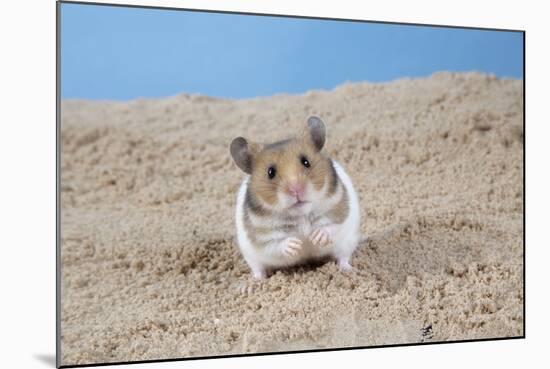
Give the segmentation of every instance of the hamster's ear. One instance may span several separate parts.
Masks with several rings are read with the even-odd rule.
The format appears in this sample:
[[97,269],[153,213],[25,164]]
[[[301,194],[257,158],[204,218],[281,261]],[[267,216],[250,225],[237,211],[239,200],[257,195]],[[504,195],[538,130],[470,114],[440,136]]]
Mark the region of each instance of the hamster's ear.
[[251,174],[252,170],[252,163],[253,155],[257,152],[258,146],[257,144],[253,144],[249,145],[246,139],[242,137],[237,137],[231,142],[230,147],[230,151],[233,158],[237,166],[247,174]]
[[307,122],[308,126],[308,131],[309,137],[312,143],[317,150],[317,151],[321,151],[325,143],[326,135],[326,130],[324,122],[320,118],[315,116],[309,117]]

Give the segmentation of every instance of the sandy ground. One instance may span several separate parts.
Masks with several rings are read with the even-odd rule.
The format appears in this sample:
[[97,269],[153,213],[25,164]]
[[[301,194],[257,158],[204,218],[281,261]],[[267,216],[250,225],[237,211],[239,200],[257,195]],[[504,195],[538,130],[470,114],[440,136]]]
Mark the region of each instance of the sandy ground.
[[[62,363],[69,364],[155,359],[274,351],[514,336],[523,335],[523,156],[523,108],[522,81],[497,79],[487,75],[439,73],[424,79],[406,79],[384,84],[349,83],[330,91],[313,91],[297,96],[282,95],[244,100],[228,100],[183,94],[174,97],[117,102],[63,101],[62,108],[61,206],[62,210]],[[232,138],[240,135],[268,143],[302,127],[310,113],[321,116],[328,125],[327,152],[343,164],[354,181],[361,202],[362,232],[371,238],[353,254],[354,273],[340,274],[333,262],[275,273],[253,295],[240,295],[237,288],[251,276],[235,245],[234,214],[235,194],[242,175],[230,158],[228,146]]]

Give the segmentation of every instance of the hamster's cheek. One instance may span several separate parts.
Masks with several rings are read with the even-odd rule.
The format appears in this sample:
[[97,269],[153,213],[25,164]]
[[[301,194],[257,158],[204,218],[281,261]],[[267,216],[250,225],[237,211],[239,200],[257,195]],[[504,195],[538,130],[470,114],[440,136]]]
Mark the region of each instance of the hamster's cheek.
[[313,185],[309,184],[308,183],[307,190],[307,197],[309,201],[313,203],[317,203],[326,200],[326,185],[319,191],[317,191]]

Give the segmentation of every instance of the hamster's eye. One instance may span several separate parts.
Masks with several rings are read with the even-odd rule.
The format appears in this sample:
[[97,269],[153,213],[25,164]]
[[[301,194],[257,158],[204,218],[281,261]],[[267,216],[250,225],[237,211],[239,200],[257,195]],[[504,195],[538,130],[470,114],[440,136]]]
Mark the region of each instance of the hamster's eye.
[[269,167],[267,171],[269,179],[273,179],[274,178],[276,174],[276,170],[275,167],[271,166],[272,167]]
[[310,162],[308,160],[305,156],[301,156],[300,160],[303,165],[307,168],[311,167],[310,166]]

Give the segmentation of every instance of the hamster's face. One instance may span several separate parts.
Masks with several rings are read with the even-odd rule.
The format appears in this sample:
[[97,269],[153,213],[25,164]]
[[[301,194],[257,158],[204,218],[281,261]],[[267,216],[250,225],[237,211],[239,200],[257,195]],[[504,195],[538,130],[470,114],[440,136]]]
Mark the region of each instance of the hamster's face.
[[251,191],[261,201],[263,206],[273,211],[287,211],[296,215],[309,213],[316,204],[323,199],[328,183],[331,167],[330,161],[314,148],[307,140],[299,139],[291,139],[268,145],[260,152],[256,156],[253,162],[250,184]]
[[278,212],[285,212],[291,215],[301,215],[308,214],[324,199],[334,172],[331,161],[325,156],[321,152],[325,139],[325,125],[319,118],[311,117],[308,121],[308,126],[304,133],[298,137],[266,145],[253,144],[249,145],[243,138],[236,138],[232,143],[231,152],[238,166],[250,175],[249,189],[261,206],[271,211]]

